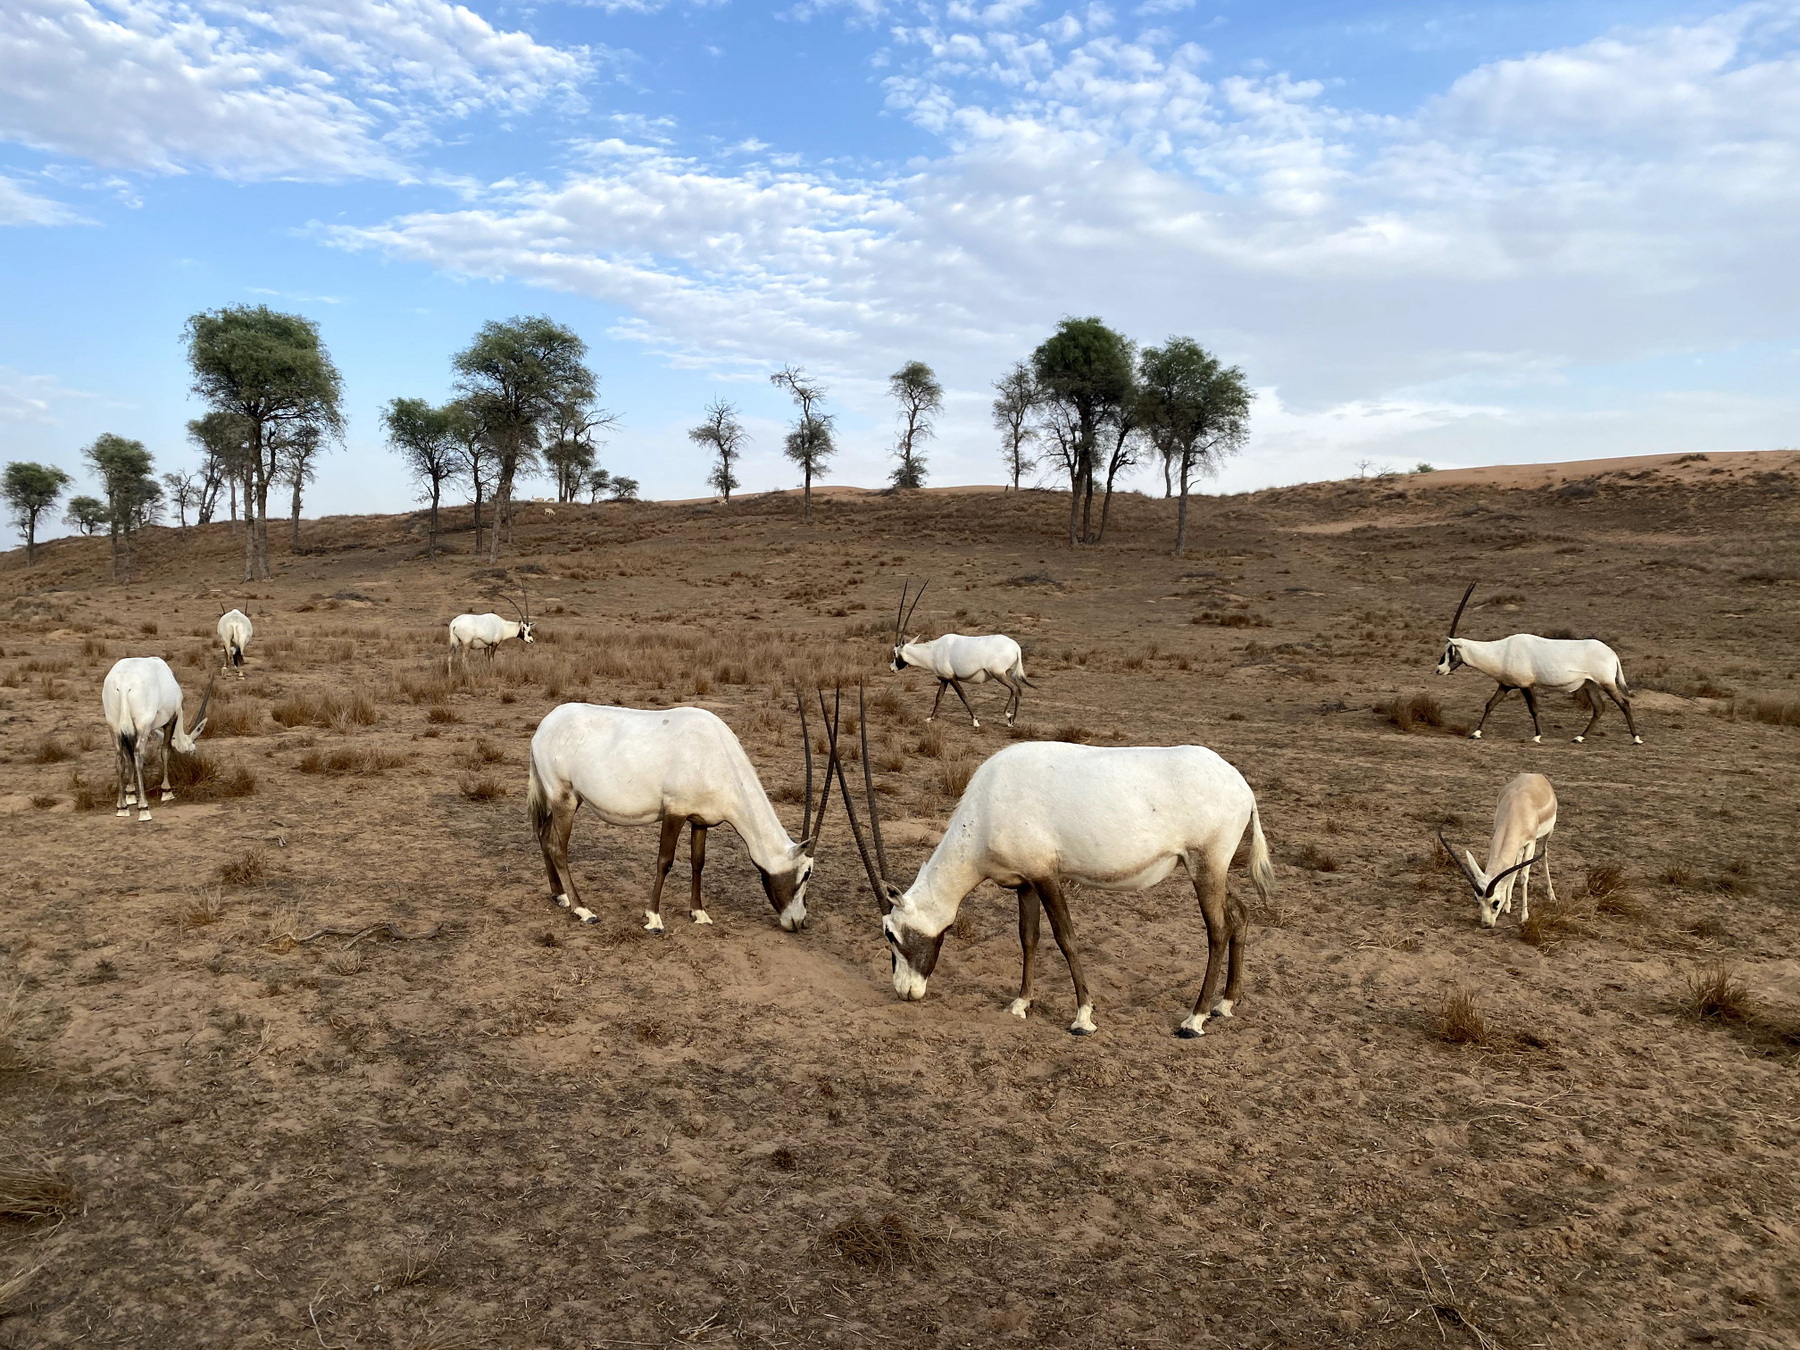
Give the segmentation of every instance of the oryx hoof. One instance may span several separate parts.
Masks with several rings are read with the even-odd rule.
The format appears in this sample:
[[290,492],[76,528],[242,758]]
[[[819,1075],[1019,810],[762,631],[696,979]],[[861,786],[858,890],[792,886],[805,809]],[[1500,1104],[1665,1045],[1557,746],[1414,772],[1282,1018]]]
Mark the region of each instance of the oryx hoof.
[[148,823],[152,821],[152,816],[149,810],[144,810],[139,812],[137,819],[139,823]]
[[972,719],[972,729],[979,729],[980,725],[979,721],[975,719]]
[[129,809],[125,808],[120,808],[115,811],[115,816],[119,818],[128,818],[131,814]]
[[656,913],[646,912],[646,921],[644,926],[646,931],[658,935],[663,935],[666,931],[660,914]]
[[1097,1029],[1092,1017],[1092,1004],[1079,1007],[1075,1020],[1068,1029],[1071,1035],[1083,1036],[1093,1034]]
[[1532,736],[1532,744],[1541,744],[1541,734]]
[[1226,1019],[1232,1018],[1233,1014],[1234,1000],[1228,999],[1222,999],[1212,1009],[1211,1016]]
[[1635,745],[1639,745],[1643,744],[1643,740],[1641,736],[1636,736],[1634,735],[1632,743]]
[[1479,728],[1470,733],[1469,739],[1474,740],[1478,740],[1482,738],[1482,732]]
[[165,804],[175,801],[175,792],[164,790],[161,795],[161,801]]
[[1022,1020],[1026,1019],[1033,1000],[1022,998],[1016,998],[1009,1006],[1008,1010],[1009,1014]]
[[703,909],[690,911],[690,915],[692,922],[696,925],[704,925],[711,926],[713,922],[707,912]]
[[597,924],[600,920],[598,915],[585,907],[575,907],[572,914],[581,922],[585,924]]
[[1195,1039],[1203,1036],[1207,1015],[1202,1013],[1194,1013],[1184,1020],[1179,1026],[1175,1034],[1181,1039]]
[[1584,743],[1585,739],[1585,735],[1578,735],[1572,738],[1572,743],[1579,744]]
[[559,893],[553,897],[554,903],[559,907],[566,910],[572,908],[572,902],[570,897],[565,893]]
[[1088,1036],[1096,1033],[1097,1027],[1084,1027],[1077,1024],[1072,1024],[1068,1029],[1069,1034],[1076,1036]]

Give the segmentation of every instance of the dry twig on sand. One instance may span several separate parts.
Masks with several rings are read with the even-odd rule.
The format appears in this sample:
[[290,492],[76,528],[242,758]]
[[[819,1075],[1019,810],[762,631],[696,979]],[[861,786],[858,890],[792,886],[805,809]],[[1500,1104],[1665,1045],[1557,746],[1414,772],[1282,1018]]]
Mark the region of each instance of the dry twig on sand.
[[348,936],[350,940],[343,949],[349,950],[362,940],[375,934],[384,932],[391,940],[400,941],[424,940],[437,936],[443,929],[442,922],[417,933],[408,933],[396,927],[391,921],[381,921],[364,927],[332,926],[322,928],[296,940],[300,944],[306,944],[325,936]]

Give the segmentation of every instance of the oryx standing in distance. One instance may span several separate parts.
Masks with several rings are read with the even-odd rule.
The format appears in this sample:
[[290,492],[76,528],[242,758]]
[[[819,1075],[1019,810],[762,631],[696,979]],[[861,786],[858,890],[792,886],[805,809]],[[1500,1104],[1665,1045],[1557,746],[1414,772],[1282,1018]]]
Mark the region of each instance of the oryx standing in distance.
[[453,619],[448,627],[450,645],[446,669],[449,674],[456,656],[462,656],[463,670],[467,670],[467,654],[470,649],[486,650],[490,663],[500,642],[517,638],[527,645],[534,642],[534,624],[529,618],[529,593],[521,586],[526,605],[523,609],[508,596],[504,597],[519,616],[517,622],[509,621],[494,613],[478,614],[465,613]]
[[1554,830],[1557,817],[1557,798],[1547,777],[1534,773],[1521,773],[1506,784],[1499,795],[1485,870],[1477,865],[1472,854],[1465,849],[1460,857],[1439,832],[1437,837],[1477,894],[1483,928],[1494,927],[1501,912],[1510,912],[1515,879],[1521,882],[1520,924],[1528,920],[1530,866],[1540,859],[1552,903],[1556,902],[1547,856],[1547,839]]
[[708,829],[729,823],[744,842],[783,930],[793,931],[805,926],[807,885],[836,755],[836,726],[828,726],[830,758],[816,822],[812,812],[812,754],[804,702],[800,701],[801,735],[806,757],[805,818],[798,843],[788,836],[737,737],[721,719],[706,709],[688,707],[642,710],[574,703],[561,705],[545,716],[531,742],[527,800],[529,818],[543,853],[555,902],[587,924],[599,918],[580,902],[567,852],[575,813],[584,802],[606,823],[619,826],[661,825],[658,867],[644,928],[662,934],[661,895],[683,825],[691,827],[691,919],[698,925],[712,922],[701,900],[701,881]]
[[1533,722],[1533,743],[1542,743],[1535,692],[1585,694],[1592,716],[1583,731],[1572,739],[1581,744],[1602,716],[1602,693],[1622,710],[1634,744],[1642,744],[1631,709],[1631,694],[1618,655],[1605,643],[1591,639],[1551,639],[1521,633],[1491,642],[1456,637],[1457,625],[1477,583],[1471,582],[1458,606],[1436,671],[1443,677],[1464,664],[1495,679],[1499,683],[1470,739],[1479,739],[1488,716],[1514,688],[1521,692]]
[[927,643],[915,637],[909,641],[902,636],[928,581],[912,599],[912,609],[907,609],[907,583],[903,583],[903,592],[894,632],[894,644],[890,670],[896,673],[912,666],[934,675],[940,681],[928,721],[935,718],[945,687],[952,688],[970,715],[973,728],[981,726],[967,700],[962,682],[981,684],[992,678],[1011,691],[1005,712],[1007,726],[1013,725],[1024,688],[1035,688],[1025,676],[1019,643],[1004,635],[970,636],[947,633]]
[[228,611],[223,609],[216,629],[224,651],[223,671],[228,672],[235,669],[239,679],[243,678],[244,650],[252,639],[254,629],[247,611],[232,609]]
[[1022,984],[1008,1011],[1023,1019],[1031,1007],[1041,904],[1071,972],[1077,1009],[1070,1033],[1085,1036],[1096,1029],[1064,887],[1070,880],[1106,891],[1141,891],[1158,884],[1181,864],[1194,887],[1208,934],[1208,960],[1199,996],[1176,1033],[1185,1038],[1202,1036],[1208,1016],[1230,1017],[1240,994],[1249,923],[1242,903],[1227,892],[1227,872],[1248,830],[1250,879],[1265,904],[1272,895],[1273,873],[1254,794],[1239,772],[1211,750],[1196,746],[1105,748],[1058,742],[1023,742],[1001,749],[974,773],[936,849],[904,892],[889,881],[868,754],[865,718],[862,759],[874,854],[865,846],[839,760],[837,774],[860,854],[882,912],[882,930],[891,950],[893,985],[902,999],[920,1000],[962,902],[984,880],[1017,893],[1022,954]]
[[144,786],[144,765],[151,745],[160,739],[163,759],[162,800],[165,804],[175,799],[168,777],[170,751],[192,754],[204,727],[212,689],[211,680],[192,729],[183,728],[183,694],[168,664],[160,657],[130,657],[119,660],[105,676],[102,694],[103,708],[116,751],[118,785],[115,815],[129,818],[131,805],[138,806],[138,822],[151,822],[150,802]]

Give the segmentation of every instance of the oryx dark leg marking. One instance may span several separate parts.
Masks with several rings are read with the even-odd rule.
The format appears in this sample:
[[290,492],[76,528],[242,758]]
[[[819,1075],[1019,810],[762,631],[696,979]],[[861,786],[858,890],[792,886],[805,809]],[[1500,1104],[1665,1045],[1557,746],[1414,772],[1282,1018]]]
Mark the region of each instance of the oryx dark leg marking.
[[1074,926],[1065,898],[1056,879],[1046,878],[1032,883],[1042,900],[1054,937],[1068,964],[1075,990],[1077,1013],[1069,1031],[1078,1035],[1091,1034],[1095,1029],[1092,1019],[1092,1004],[1079,956],[1076,950]]
[[537,831],[554,899],[560,904],[573,910],[585,921],[594,922],[580,902],[573,873],[568,862],[568,845],[576,813],[580,803],[574,792],[549,804],[548,811],[537,821]]
[[691,879],[690,916],[697,922],[711,922],[706,916],[702,900],[702,875],[705,863],[707,826],[696,821],[691,823],[690,838]]
[[1607,694],[1617,705],[1623,714],[1627,722],[1629,732],[1635,744],[1640,738],[1635,723],[1631,708],[1631,701],[1629,697],[1619,695],[1608,689]]
[[151,731],[142,734],[138,737],[132,759],[139,815],[138,819],[142,821],[150,819],[150,805],[145,788],[143,770],[147,752],[146,741],[155,733]]
[[1527,686],[1520,689],[1532,720],[1534,735],[1534,740],[1541,737],[1541,728],[1539,721],[1535,696],[1533,689]]
[[1511,686],[1500,685],[1487,703],[1474,734],[1478,735],[1482,731],[1489,716],[1494,709],[1512,690]]
[[1601,717],[1603,708],[1600,687],[1590,679],[1583,687],[1583,691],[1587,698],[1591,713],[1590,720],[1579,735],[1574,739],[1579,742],[1585,740]]
[[114,742],[117,789],[116,814],[120,816],[128,815],[128,784],[131,774],[128,755],[123,738],[115,735]]
[[939,685],[931,712],[928,716],[927,721],[935,720],[942,694],[948,682],[941,679]]
[[972,726],[979,727],[979,722],[967,699],[960,680],[953,679],[949,682],[971,718]]
[[680,816],[667,816],[662,820],[657,873],[650,903],[646,926],[650,931],[662,932],[661,906],[664,883],[673,863],[676,845],[681,830],[687,822]]
[[1037,951],[1039,940],[1042,906],[1033,884],[1026,880],[1017,890],[1019,909],[1019,931],[1022,953],[1022,973],[1019,993],[1010,1010],[1016,1017],[1025,1018],[1031,1004]]
[[[1247,911],[1241,901],[1227,894],[1226,902],[1227,914],[1231,927],[1226,985],[1221,1005],[1235,1005],[1241,998],[1242,966],[1250,928]],[[1220,1014],[1229,1015],[1228,1011]]]
[[1207,931],[1208,961],[1200,993],[1193,1006],[1191,1016],[1177,1033],[1185,1037],[1203,1035],[1203,1024],[1214,1005],[1214,998],[1230,958],[1231,927],[1227,915],[1227,872],[1231,856],[1227,854],[1219,859],[1203,859],[1203,870],[1193,879],[1196,895]]
[[162,780],[160,786],[161,798],[164,803],[174,800],[174,794],[169,779],[171,759],[174,752],[173,741],[174,730],[181,715],[178,709],[176,716],[163,728],[162,757]]

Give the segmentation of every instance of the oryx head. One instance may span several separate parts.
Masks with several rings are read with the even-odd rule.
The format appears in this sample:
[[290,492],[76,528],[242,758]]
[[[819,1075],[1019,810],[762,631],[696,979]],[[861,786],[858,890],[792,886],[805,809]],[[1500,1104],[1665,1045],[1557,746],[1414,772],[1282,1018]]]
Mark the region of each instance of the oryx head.
[[521,582],[521,588],[525,601],[525,606],[522,610],[517,602],[512,601],[510,597],[505,597],[514,608],[519,617],[519,628],[518,635],[522,642],[529,644],[533,642],[534,623],[529,619],[528,607],[529,603],[528,594]]
[[796,690],[805,760],[804,818],[801,841],[788,847],[784,866],[771,870],[758,869],[762,885],[783,929],[792,932],[804,927],[807,914],[805,900],[807,885],[814,866],[814,856],[827,805],[832,773],[837,761],[837,709],[826,718],[821,692],[820,701],[828,745],[828,761],[815,819],[812,805],[813,763],[804,697]]
[[890,671],[895,672],[908,668],[909,664],[902,653],[908,644],[903,634],[917,605],[919,599],[928,585],[928,580],[913,597],[911,610],[907,605],[907,591],[910,583],[903,582],[903,592],[894,632]]
[[890,951],[895,992],[904,999],[916,1000],[924,998],[928,979],[937,962],[948,925],[933,933],[912,924],[910,897],[887,879],[888,868],[879,822],[879,808],[873,787],[868,746],[864,687],[859,683],[859,718],[866,801],[874,848],[872,855],[860,829],[840,761],[837,772],[840,789],[864,867],[881,912],[883,934]]
[[172,732],[171,741],[174,749],[185,754],[194,753],[197,741],[205,727],[210,699],[216,676],[211,678],[199,709],[194,725],[183,734],[178,720]]
[[1490,877],[1476,864],[1472,854],[1465,850],[1461,856],[1450,847],[1440,831],[1438,835],[1440,843],[1468,880],[1478,899],[1481,923],[1484,928],[1493,928],[1497,922],[1501,904],[1510,899],[1512,887],[1510,880],[1514,874],[1530,866],[1536,859],[1531,858],[1507,868]]
[[1471,582],[1465,592],[1452,620],[1444,649],[1435,672],[1441,676],[1449,674],[1464,663],[1456,633],[1462,614],[1475,588],[1476,582]]

